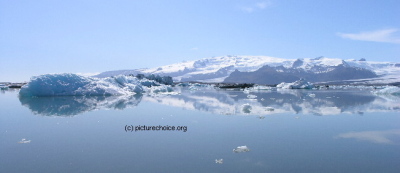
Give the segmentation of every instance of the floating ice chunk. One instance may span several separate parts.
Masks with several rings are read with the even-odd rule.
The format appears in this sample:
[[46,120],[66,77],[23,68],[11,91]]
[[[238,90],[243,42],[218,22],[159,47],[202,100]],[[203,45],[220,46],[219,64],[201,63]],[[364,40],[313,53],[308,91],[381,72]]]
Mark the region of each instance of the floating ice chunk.
[[22,140],[17,143],[30,143],[31,141],[32,140],[27,140],[24,138],[22,139],[20,139]]
[[316,95],[312,93],[307,96],[311,97],[315,97]]
[[277,88],[290,89],[310,89],[314,88],[314,85],[308,82],[301,78],[301,79],[292,83],[287,83],[283,82],[277,85]]
[[4,84],[0,84],[0,89],[1,89],[5,90],[9,88],[8,86]]
[[254,86],[250,88],[253,90],[270,90],[273,88],[269,86],[259,85],[254,85]]
[[237,148],[233,149],[233,152],[237,153],[244,152],[248,152],[251,150],[246,146],[238,146]]
[[223,159],[215,159],[215,163],[219,164],[223,164]]
[[243,104],[242,107],[242,109],[244,113],[250,113],[252,108],[250,104],[246,103],[248,104]]

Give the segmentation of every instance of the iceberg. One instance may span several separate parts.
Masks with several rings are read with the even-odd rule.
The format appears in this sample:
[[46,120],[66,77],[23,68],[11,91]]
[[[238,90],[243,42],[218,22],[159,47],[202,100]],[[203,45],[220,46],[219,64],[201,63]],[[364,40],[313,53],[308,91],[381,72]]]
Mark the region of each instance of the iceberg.
[[10,88],[8,86],[4,84],[0,84],[0,89],[3,89],[1,90],[5,89],[4,90]]
[[26,140],[24,137],[22,140],[17,143],[30,143],[32,141],[30,140]]
[[248,152],[251,150],[246,146],[238,146],[237,148],[233,149],[233,152],[237,153],[244,152]]
[[219,164],[223,164],[223,159],[215,159],[215,163]]
[[277,88],[290,89],[310,89],[314,88],[314,85],[309,82],[305,81],[302,77],[301,79],[292,83],[287,83],[283,82],[277,85]]
[[141,94],[147,91],[151,91],[151,87],[155,86],[159,87],[156,91],[162,92],[166,92],[171,91],[171,88],[164,85],[154,81],[150,81],[147,79],[139,79],[133,76],[120,75],[113,77],[101,78],[94,78],[81,76],[76,74],[68,73],[62,74],[48,74],[37,76],[32,78],[30,82],[23,86],[19,92],[20,96],[35,96],[39,97],[44,96],[104,96],[127,95]]

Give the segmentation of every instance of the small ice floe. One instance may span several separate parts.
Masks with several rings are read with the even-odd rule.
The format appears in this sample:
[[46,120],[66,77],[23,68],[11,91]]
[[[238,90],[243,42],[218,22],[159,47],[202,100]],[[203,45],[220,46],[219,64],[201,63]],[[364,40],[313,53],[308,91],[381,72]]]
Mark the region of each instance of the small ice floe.
[[257,98],[257,96],[255,95],[250,94],[246,96],[248,97],[246,98],[253,99]]
[[223,159],[215,159],[215,163],[219,164],[223,164]]
[[272,88],[273,87],[261,85],[254,85],[252,88],[252,90],[271,90]]
[[242,107],[242,111],[245,113],[250,113],[252,108],[250,104],[246,103],[248,104],[243,104]]
[[27,140],[24,138],[22,139],[20,139],[22,140],[17,143],[30,143],[31,141],[32,140]]
[[0,84],[0,89],[5,90],[9,88],[8,86],[4,84]]
[[248,152],[251,150],[246,146],[238,146],[237,148],[233,149],[233,152],[237,153],[244,152]]
[[270,107],[265,107],[265,111],[274,111],[274,108]]
[[306,80],[302,78],[299,80],[291,83],[287,83],[283,82],[277,85],[277,88],[290,89],[313,89],[314,87],[315,86],[311,83],[306,81]]
[[315,94],[312,93],[307,96],[311,97],[315,97]]

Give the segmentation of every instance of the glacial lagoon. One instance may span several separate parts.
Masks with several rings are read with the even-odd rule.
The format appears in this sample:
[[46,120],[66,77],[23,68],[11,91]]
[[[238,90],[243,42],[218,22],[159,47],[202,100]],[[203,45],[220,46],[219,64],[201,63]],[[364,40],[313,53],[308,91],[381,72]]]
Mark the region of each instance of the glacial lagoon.
[[100,96],[18,97],[19,90],[1,90],[0,98],[0,172],[309,172],[400,172],[400,97],[391,95],[378,95],[373,93],[373,88],[357,88],[306,90],[262,90],[252,91],[217,89],[210,87],[178,87],[170,94],[119,96]]

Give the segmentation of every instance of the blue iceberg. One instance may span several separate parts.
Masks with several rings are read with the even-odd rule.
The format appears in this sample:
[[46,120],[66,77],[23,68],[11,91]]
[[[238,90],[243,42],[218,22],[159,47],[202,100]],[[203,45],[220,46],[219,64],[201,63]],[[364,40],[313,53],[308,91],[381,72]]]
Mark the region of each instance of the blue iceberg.
[[[20,96],[39,96],[37,97],[46,96],[102,96],[125,95],[129,95],[140,94],[146,92],[152,92],[151,87],[143,87],[142,81],[145,85],[149,82],[146,78],[144,81],[132,76],[127,76],[121,75],[113,77],[103,78],[96,78],[86,77],[75,74],[67,73],[63,74],[48,74],[37,76],[32,78],[30,82],[22,87],[20,91]],[[170,87],[159,83],[159,88],[167,88],[163,90],[160,90],[168,92],[172,90]]]

